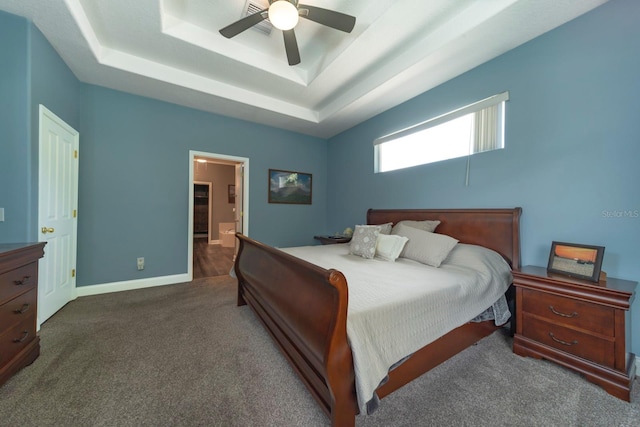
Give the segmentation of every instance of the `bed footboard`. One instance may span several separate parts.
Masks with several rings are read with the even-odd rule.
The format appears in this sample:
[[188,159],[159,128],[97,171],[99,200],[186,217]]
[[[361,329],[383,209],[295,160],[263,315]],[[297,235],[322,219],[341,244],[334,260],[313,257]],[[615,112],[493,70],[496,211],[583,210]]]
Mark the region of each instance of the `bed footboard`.
[[354,383],[355,379],[351,351],[347,339],[346,326],[348,295],[346,279],[342,273],[334,269],[327,270],[260,243],[238,233],[239,250],[235,263],[235,272],[238,278],[238,305],[248,304],[263,324],[299,376],[335,426],[349,426],[355,424],[355,417],[358,411]]

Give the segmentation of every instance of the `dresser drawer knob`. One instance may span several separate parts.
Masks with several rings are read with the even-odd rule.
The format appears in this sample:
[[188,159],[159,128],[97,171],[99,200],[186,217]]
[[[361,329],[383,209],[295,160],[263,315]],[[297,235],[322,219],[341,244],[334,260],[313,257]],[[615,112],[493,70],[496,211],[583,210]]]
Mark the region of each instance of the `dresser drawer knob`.
[[19,309],[14,310],[14,313],[17,314],[23,314],[29,310],[30,306],[30,304],[26,304],[26,303]]
[[578,344],[578,341],[576,340],[571,341],[573,342],[567,342],[556,338],[552,332],[549,332],[549,335],[552,339],[553,340],[558,343],[567,346],[572,346]]
[[20,338],[16,338],[12,341],[15,343],[20,343],[24,341],[28,338],[29,334],[29,332],[25,330],[25,331],[22,332],[23,336]]
[[26,283],[30,277],[31,276],[25,276],[20,280],[16,280],[15,279],[14,284],[18,286],[26,284]]
[[559,316],[569,318],[573,318],[578,316],[578,313],[576,312],[570,313],[572,314],[567,314],[556,311],[552,305],[550,305],[549,308],[553,313]]

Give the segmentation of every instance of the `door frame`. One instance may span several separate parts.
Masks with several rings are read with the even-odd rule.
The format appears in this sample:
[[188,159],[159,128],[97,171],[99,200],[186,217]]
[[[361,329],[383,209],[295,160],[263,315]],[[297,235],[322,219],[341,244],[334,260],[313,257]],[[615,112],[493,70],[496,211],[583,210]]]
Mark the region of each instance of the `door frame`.
[[193,231],[194,227],[193,223],[194,173],[194,165],[196,157],[201,157],[213,160],[221,160],[237,164],[242,164],[244,171],[242,198],[242,204],[237,198],[235,207],[242,206],[243,210],[241,213],[243,234],[249,236],[249,158],[193,150],[189,150],[189,177],[188,218],[188,242],[187,273],[190,281],[193,281]]

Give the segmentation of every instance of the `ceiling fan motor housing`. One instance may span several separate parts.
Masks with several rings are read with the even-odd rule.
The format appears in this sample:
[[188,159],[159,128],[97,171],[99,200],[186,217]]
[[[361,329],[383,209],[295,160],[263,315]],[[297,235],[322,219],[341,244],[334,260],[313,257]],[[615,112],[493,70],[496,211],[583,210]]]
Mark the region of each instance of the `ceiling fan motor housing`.
[[270,5],[278,1],[284,1],[288,2],[292,4],[297,8],[299,3],[299,0],[269,0],[269,5]]
[[273,26],[284,31],[293,29],[298,24],[298,10],[296,5],[293,1],[285,0],[279,0],[272,2],[268,10],[268,17]]

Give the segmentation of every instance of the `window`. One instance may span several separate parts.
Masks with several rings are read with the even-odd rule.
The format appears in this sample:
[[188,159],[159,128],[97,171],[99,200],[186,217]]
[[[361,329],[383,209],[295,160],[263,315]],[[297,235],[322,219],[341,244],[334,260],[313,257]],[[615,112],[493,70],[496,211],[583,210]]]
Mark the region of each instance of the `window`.
[[418,124],[411,127],[374,140],[375,162],[375,172],[385,172],[465,156],[476,153],[504,148],[504,104],[509,98],[508,92],[499,94]]

